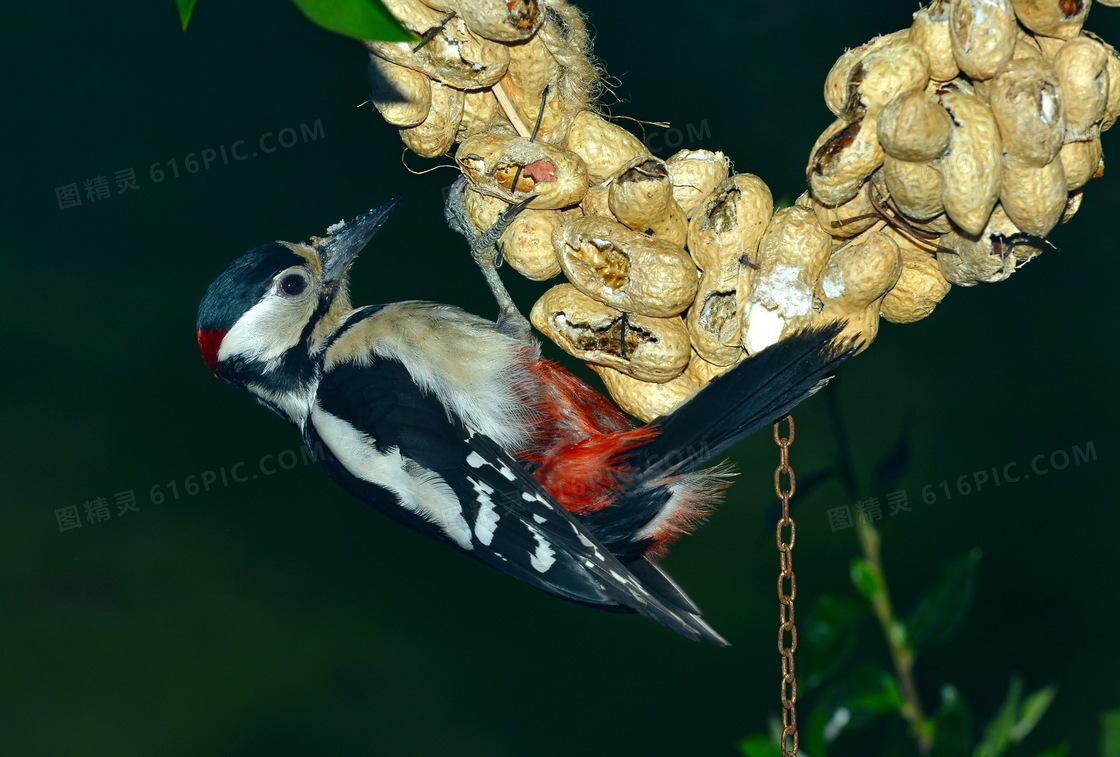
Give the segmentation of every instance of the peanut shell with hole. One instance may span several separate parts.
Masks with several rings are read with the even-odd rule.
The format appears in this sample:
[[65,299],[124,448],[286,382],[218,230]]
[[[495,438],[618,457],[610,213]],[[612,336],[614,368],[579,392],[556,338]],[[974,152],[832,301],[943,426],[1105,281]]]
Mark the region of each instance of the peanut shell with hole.
[[1019,21],[1035,34],[1068,40],[1078,35],[1089,12],[1090,2],[1086,0],[1011,0],[1014,11]]
[[[470,32],[461,17],[452,18],[424,47],[414,52],[415,42],[364,42],[370,52],[391,62],[420,72],[431,78],[461,90],[475,90],[489,87],[498,82],[507,71],[510,60],[509,50],[505,45],[481,38]],[[445,16],[419,3],[408,0],[388,0],[386,4],[403,25],[421,38],[427,30],[442,24]],[[408,6],[406,17],[398,13],[398,8]]]
[[677,377],[685,370],[691,355],[688,333],[681,317],[655,318],[634,314],[627,314],[592,299],[569,284],[561,284],[547,291],[532,308],[530,317],[534,326],[568,353],[586,362],[609,367],[641,381],[661,383]]
[[1015,47],[1018,26],[1010,0],[952,0],[949,4],[949,23],[950,39],[954,57],[961,71],[973,79],[987,79],[994,75],[1012,56]]
[[691,259],[681,246],[646,236],[609,219],[596,216],[565,218],[555,229],[552,239],[562,269],[570,282],[583,292],[603,303],[624,311],[656,317],[667,317],[680,314],[693,302],[697,290],[698,272]]
[[1066,135],[1065,119],[1059,77],[1047,62],[1040,58],[1013,59],[999,71],[989,83],[989,106],[996,121],[1005,150],[1023,162],[1037,166],[1045,165],[1055,159]]
[[491,132],[473,137],[461,143],[456,153],[455,159],[463,173],[477,191],[515,203],[532,194],[537,196],[527,207],[538,209],[556,209],[580,203],[587,190],[588,182],[585,167],[578,155],[558,146],[539,142],[533,142],[515,135]]
[[777,210],[760,241],[757,265],[759,269],[753,272],[753,281],[746,298],[742,331],[744,348],[752,355],[779,341],[785,336],[809,324],[815,313],[814,286],[829,257],[833,239],[817,224],[815,212],[803,207],[794,206]]
[[724,153],[705,150],[681,150],[666,160],[673,187],[673,196],[690,220],[707,196],[722,182],[728,177],[730,170],[730,161]]
[[652,156],[641,156],[624,165],[617,176],[610,183],[608,194],[608,207],[615,218],[631,229],[680,245],[684,245],[688,226],[684,212],[674,198],[672,182],[666,162]]
[[861,112],[855,115],[852,120],[840,118],[824,132],[814,145],[807,170],[807,178],[815,198],[824,205],[833,206],[839,205],[853,198],[862,184],[881,164],[885,153],[876,136],[876,113]]

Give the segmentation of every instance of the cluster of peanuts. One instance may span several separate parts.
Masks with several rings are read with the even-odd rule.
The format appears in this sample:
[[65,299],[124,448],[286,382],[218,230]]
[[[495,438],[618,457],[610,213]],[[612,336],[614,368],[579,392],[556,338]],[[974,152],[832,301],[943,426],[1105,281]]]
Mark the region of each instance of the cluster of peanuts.
[[504,258],[516,271],[537,282],[564,275],[532,308],[531,323],[568,353],[590,364],[621,408],[643,421],[664,414],[738,362],[803,328],[844,320],[846,335],[865,348],[877,333],[880,318],[903,324],[928,316],[953,285],[1000,281],[1044,248],[1046,234],[1077,211],[1085,182],[1103,171],[1100,135],[1120,114],[1120,59],[1115,49],[1081,29],[1091,0],[935,0],[915,14],[913,26],[844,53],[827,76],[824,99],[837,118],[814,145],[807,171],[809,190],[791,206],[775,210],[772,192],[758,176],[734,173],[723,152],[684,150],[665,160],[652,156],[641,140],[594,110],[597,77],[582,16],[564,0],[387,0],[386,5],[424,44],[370,42],[372,102],[412,150],[428,158],[450,152],[469,183],[465,213],[481,234],[510,206],[535,196],[499,240]]

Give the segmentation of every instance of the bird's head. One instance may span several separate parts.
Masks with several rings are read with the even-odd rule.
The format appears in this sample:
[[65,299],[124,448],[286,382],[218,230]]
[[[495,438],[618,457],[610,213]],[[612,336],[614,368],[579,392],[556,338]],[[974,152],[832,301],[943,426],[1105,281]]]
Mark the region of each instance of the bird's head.
[[346,276],[354,260],[400,201],[397,197],[349,222],[330,227],[326,238],[313,237],[309,243],[272,242],[252,249],[237,260],[211,283],[200,305],[197,324],[197,339],[204,361],[215,376],[242,385],[283,369],[285,361],[301,355],[306,357],[350,310]]

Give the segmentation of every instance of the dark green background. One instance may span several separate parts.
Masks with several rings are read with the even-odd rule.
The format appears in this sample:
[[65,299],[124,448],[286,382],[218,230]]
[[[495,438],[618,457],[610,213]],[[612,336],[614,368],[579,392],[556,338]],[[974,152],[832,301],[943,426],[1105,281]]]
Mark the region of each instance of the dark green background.
[[[7,9],[3,205],[5,212],[4,516],[0,526],[0,752],[16,755],[266,755],[289,754],[480,755],[731,754],[737,737],[764,729],[778,694],[774,581],[777,561],[766,511],[775,450],[765,434],[741,444],[734,456],[745,474],[710,523],[675,549],[667,564],[734,647],[722,651],[690,643],[641,618],[600,613],[553,600],[401,528],[347,497],[311,465],[153,505],[148,490],[196,475],[297,448],[297,434],[243,394],[212,379],[198,358],[193,331],[196,304],[209,280],[242,251],[270,239],[304,239],[401,191],[407,202],[354,270],[356,303],[426,298],[494,312],[463,246],[440,222],[440,188],[454,177],[450,169],[413,177],[402,167],[400,139],[365,106],[365,53],[357,44],[312,28],[288,3],[202,1],[189,34],[180,33],[171,0],[136,5],[118,1]],[[1051,237],[1059,247],[1001,285],[954,290],[932,318],[910,326],[885,325],[873,349],[844,368],[838,385],[857,460],[866,471],[911,416],[916,459],[907,487],[914,510],[884,520],[885,555],[897,604],[905,610],[944,563],[978,545],[985,553],[976,609],[958,641],[918,661],[917,675],[928,708],[950,680],[985,718],[998,705],[1014,670],[1034,689],[1055,681],[1060,695],[1033,743],[1041,747],[1068,740],[1077,755],[1096,753],[1098,711],[1120,705],[1116,644],[1119,510],[1116,506],[1116,227],[1120,182],[1112,175],[1091,183],[1079,216]],[[613,113],[673,123],[688,147],[721,149],[784,196],[800,193],[808,148],[830,119],[819,94],[824,75],[841,50],[908,24],[911,3],[636,4],[585,0],[605,65],[619,80]],[[830,530],[826,510],[852,502],[836,485],[801,503],[796,558],[802,608],[822,591],[846,591],[855,532]],[[927,506],[919,496],[922,486],[1092,442],[1097,461]],[[148,167],[187,154],[320,120],[323,139],[154,184]],[[794,466],[805,473],[829,463],[834,449],[820,398],[799,410]],[[60,533],[54,510],[134,489],[141,511]],[[114,195],[59,211],[55,187],[105,174]],[[1088,27],[1120,42],[1120,11],[1097,7]],[[140,189],[117,196],[112,172],[130,167]],[[515,292],[526,306],[542,286],[518,282]],[[866,625],[868,655],[877,650],[875,630]]]

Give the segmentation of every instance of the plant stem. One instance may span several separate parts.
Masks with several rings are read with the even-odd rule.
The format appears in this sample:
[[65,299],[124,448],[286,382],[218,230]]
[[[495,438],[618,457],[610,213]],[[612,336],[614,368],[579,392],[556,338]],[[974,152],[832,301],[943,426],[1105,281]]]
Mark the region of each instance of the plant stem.
[[[879,588],[872,597],[872,608],[885,638],[903,697],[903,704],[900,713],[907,722],[921,755],[928,755],[932,747],[932,735],[922,706],[913,674],[914,653],[909,645],[904,624],[895,618],[882,560],[879,534],[869,518],[856,514],[856,528],[862,554],[877,576]],[[839,407],[835,379],[826,392],[826,400],[838,449],[840,476],[850,498],[859,502],[861,495],[845,425]]]

